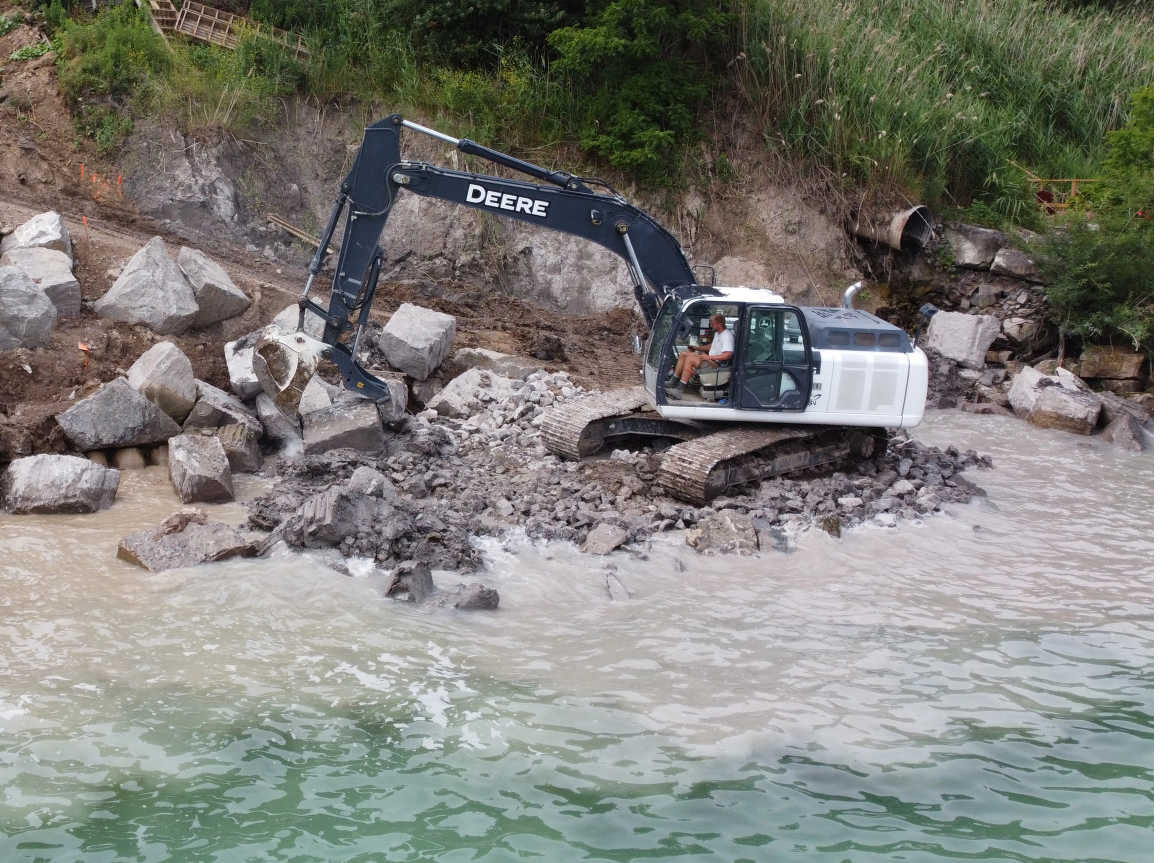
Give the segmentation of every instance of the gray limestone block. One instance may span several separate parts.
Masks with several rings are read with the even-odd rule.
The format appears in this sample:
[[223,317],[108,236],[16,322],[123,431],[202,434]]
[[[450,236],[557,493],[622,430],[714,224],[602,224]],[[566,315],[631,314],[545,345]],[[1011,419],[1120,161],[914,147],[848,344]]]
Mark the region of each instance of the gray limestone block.
[[118,278],[104,296],[95,303],[94,310],[98,315],[109,319],[145,325],[158,334],[178,334],[187,330],[198,315],[199,308],[190,285],[182,271],[170,258],[161,237],[155,237],[132,257]]
[[249,307],[251,300],[234,282],[220,265],[201,251],[185,247],[180,248],[176,264],[186,276],[192,288],[198,312],[189,326],[199,328],[240,315]]
[[984,369],[986,351],[1001,332],[1000,322],[992,315],[972,315],[943,311],[937,313],[929,323],[926,345],[941,356],[954,360],[960,365],[972,369]]
[[120,472],[79,456],[44,454],[15,459],[0,477],[0,508],[13,513],[88,513],[109,508],[113,503],[120,481]]
[[68,255],[54,249],[38,248],[16,248],[0,256],[0,267],[13,266],[25,272],[49,298],[57,309],[58,318],[70,318],[79,316],[81,307],[81,294],[80,285],[72,271],[72,262]]
[[381,420],[376,406],[368,400],[346,400],[312,412],[302,418],[305,453],[310,455],[322,453],[335,449],[350,448],[363,452],[376,453],[381,451],[384,444]]
[[117,378],[104,386],[91,396],[76,403],[56,418],[67,439],[80,451],[149,445],[163,443],[181,431],[176,422],[156,405],[132,387],[125,378]]
[[1091,435],[1097,425],[1101,410],[1101,400],[1094,393],[1065,389],[1061,386],[1047,386],[1041,390],[1026,418],[1032,424],[1039,427],[1057,429],[1081,435]]
[[44,347],[48,345],[57,320],[57,309],[44,291],[23,271],[14,267],[0,267],[0,351],[21,347],[28,348]]
[[484,404],[503,401],[516,392],[511,380],[488,370],[470,369],[455,378],[427,403],[427,407],[436,410],[440,416],[464,418],[481,410]]
[[167,342],[159,342],[142,354],[130,368],[127,377],[131,386],[160,408],[177,423],[184,422],[194,405],[197,397],[196,381],[191,362],[177,345]]
[[224,449],[233,472],[254,472],[263,467],[263,457],[258,441],[259,436],[251,427],[240,424],[231,424],[217,428],[216,433]]
[[262,391],[262,387],[253,367],[254,347],[260,335],[259,330],[234,341],[228,342],[223,347],[232,390],[244,401],[257,397]]
[[758,534],[752,520],[746,515],[727,509],[701,518],[687,534],[686,543],[702,554],[754,554],[759,548]]
[[587,535],[581,547],[582,551],[586,553],[600,555],[607,555],[626,542],[629,538],[628,532],[618,526],[609,524],[600,524],[593,528]]
[[222,444],[217,436],[209,434],[180,434],[170,439],[168,470],[172,485],[183,503],[201,502],[214,503],[228,502],[234,499],[234,494],[230,464]]
[[299,421],[290,419],[282,413],[271,398],[265,393],[261,393],[255,400],[258,417],[263,427],[265,437],[274,442],[301,441],[302,437]]
[[456,326],[456,320],[453,316],[403,302],[383,328],[379,343],[382,352],[393,367],[418,380],[424,380],[440,365],[454,342]]
[[346,536],[355,536],[373,522],[377,514],[376,500],[365,495],[360,495],[339,486],[333,486],[304,502],[293,518],[296,528],[300,531],[304,544],[309,547],[335,546],[340,544]]
[[1131,452],[1143,452],[1145,448],[1143,441],[1143,430],[1140,422],[1131,413],[1121,413],[1107,425],[1101,434],[1101,438],[1117,448]]
[[262,435],[263,428],[254,412],[234,396],[203,381],[196,381],[197,399],[183,426],[184,432],[205,428],[212,429],[235,424],[246,426],[256,439]]
[[385,593],[386,597],[409,602],[422,602],[435,591],[431,568],[425,564],[413,559],[399,564],[392,570],[389,576]]
[[383,497],[387,482],[385,476],[378,471],[367,466],[360,466],[355,470],[348,483],[348,487],[355,492],[376,497]]
[[[282,334],[295,333],[299,316],[299,308],[298,304],[292,304],[277,314],[272,323],[277,326]],[[306,310],[305,317],[305,333],[318,341],[323,338],[325,325],[324,319]],[[311,299],[319,305],[324,305],[324,299],[317,297],[311,297]]]
[[990,268],[992,274],[1040,283],[1043,279],[1033,259],[1023,252],[1017,250],[1002,248],[997,252]]
[[224,522],[210,520],[203,511],[187,510],[170,516],[157,527],[137,532],[121,539],[118,549],[117,557],[152,571],[159,571],[254,554],[254,546]]
[[469,369],[473,368],[486,369],[508,378],[523,380],[541,368],[533,359],[510,355],[482,348],[462,348],[453,355],[454,362]]
[[949,227],[946,234],[948,242],[953,253],[956,265],[968,269],[989,270],[999,250],[1005,245],[1006,239],[1005,235],[998,231],[962,224],[954,224]]
[[71,239],[67,228],[62,217],[53,210],[38,215],[19,226],[9,235],[0,240],[0,256],[15,249],[38,248],[52,249],[67,255],[71,265],[73,257]]

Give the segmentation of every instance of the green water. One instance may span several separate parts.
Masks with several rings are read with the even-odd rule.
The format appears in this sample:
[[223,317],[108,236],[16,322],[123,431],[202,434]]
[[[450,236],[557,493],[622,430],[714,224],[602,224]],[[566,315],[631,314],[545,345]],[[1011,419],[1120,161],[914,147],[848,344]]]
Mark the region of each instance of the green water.
[[[853,532],[840,541],[808,533],[794,555],[705,561],[678,544],[658,544],[648,560],[583,558],[571,549],[512,540],[487,544],[490,569],[479,577],[500,589],[504,604],[496,614],[426,614],[379,598],[380,578],[345,578],[306,558],[238,562],[154,575],[114,560],[113,547],[129,526],[156,521],[173,505],[163,478],[149,471],[130,477],[114,510],[93,516],[0,519],[0,861],[222,861],[593,860],[842,861],[883,860],[1141,861],[1152,859],[1152,459],[1125,457],[1007,419],[932,415],[920,437],[991,452],[999,466],[978,476],[996,506],[965,506],[916,525]],[[603,589],[608,564],[615,564],[634,600],[613,604]]]

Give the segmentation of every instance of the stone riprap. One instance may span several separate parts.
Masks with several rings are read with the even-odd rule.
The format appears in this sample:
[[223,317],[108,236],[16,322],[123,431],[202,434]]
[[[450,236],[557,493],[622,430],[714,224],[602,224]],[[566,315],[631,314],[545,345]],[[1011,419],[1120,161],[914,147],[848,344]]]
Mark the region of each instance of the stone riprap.
[[220,439],[213,434],[184,434],[170,438],[168,470],[172,486],[183,503],[223,503],[235,499],[230,465]]
[[42,289],[22,270],[15,267],[0,267],[0,351],[22,348],[36,348],[48,346],[57,320],[57,309]]
[[31,248],[16,248],[0,256],[0,267],[12,266],[21,270],[46,294],[57,310],[58,319],[76,318],[81,312],[81,294],[80,285],[72,270],[72,258],[54,248]]
[[209,519],[205,513],[197,510],[186,510],[170,516],[157,527],[131,534],[120,541],[117,554],[118,558],[155,572],[254,554],[254,546],[227,524]]
[[12,233],[0,240],[0,255],[19,249],[40,248],[55,250],[66,255],[72,265],[73,258],[72,244],[69,232],[62,217],[56,211],[49,211],[36,216],[17,227]]
[[[965,469],[990,463],[973,453],[930,448],[904,436],[893,439],[887,455],[855,465],[851,472],[816,478],[778,478],[696,508],[670,499],[656,482],[662,454],[651,447],[639,452],[616,451],[610,459],[583,464],[565,461],[544,451],[539,435],[545,409],[585,395],[564,373],[535,372],[526,380],[479,388],[477,412],[465,418],[440,416],[432,409],[406,419],[399,431],[386,433],[387,448],[375,455],[342,448],[299,460],[279,459],[271,466],[281,481],[249,505],[251,525],[284,539],[291,547],[333,548],[342,558],[372,558],[387,571],[402,562],[419,561],[437,569],[472,571],[480,562],[473,536],[520,528],[534,538],[566,541],[589,549],[587,539],[608,538],[609,553],[636,553],[656,535],[698,529],[708,539],[696,542],[703,551],[731,547],[740,554],[786,548],[786,531],[816,526],[827,516],[834,517],[839,530],[877,519],[884,525],[917,518],[950,503],[968,501],[977,489],[960,475]],[[741,530],[733,543],[726,542],[727,525]]]
[[454,342],[456,327],[456,319],[450,315],[407,303],[403,303],[394,313],[384,327],[379,342],[379,347],[392,367],[417,380],[425,380],[442,363]]
[[253,367],[254,348],[260,334],[258,331],[224,344],[224,352],[231,388],[239,398],[246,401],[257,397],[262,391],[262,387]]
[[991,315],[970,315],[961,313],[940,311],[929,322],[926,344],[930,349],[969,369],[980,369],[986,366],[986,352],[1000,333],[1000,322]]
[[184,423],[197,399],[196,381],[191,362],[177,345],[167,342],[159,342],[142,354],[128,371],[127,378],[130,385],[157,406],[177,423]]
[[180,268],[169,256],[163,239],[155,237],[132,257],[118,278],[104,296],[95,303],[94,310],[99,316],[113,320],[145,325],[158,334],[181,334],[191,327],[199,312],[199,307],[190,284]]
[[42,454],[15,459],[0,476],[0,509],[17,514],[88,513],[106,509],[113,504],[120,483],[120,472],[79,456]]
[[143,446],[163,443],[181,431],[177,423],[160,408],[131,386],[127,379],[119,377],[106,384],[93,395],[76,403],[56,418],[67,439],[80,451]]
[[224,269],[204,253],[184,246],[179,251],[176,264],[189,281],[198,310],[190,324],[191,328],[200,328],[244,313],[250,305],[251,299],[238,288]]
[[998,231],[962,224],[957,224],[950,227],[947,236],[956,266],[971,269],[989,270],[1001,248],[1005,245],[1006,239],[1005,235]]

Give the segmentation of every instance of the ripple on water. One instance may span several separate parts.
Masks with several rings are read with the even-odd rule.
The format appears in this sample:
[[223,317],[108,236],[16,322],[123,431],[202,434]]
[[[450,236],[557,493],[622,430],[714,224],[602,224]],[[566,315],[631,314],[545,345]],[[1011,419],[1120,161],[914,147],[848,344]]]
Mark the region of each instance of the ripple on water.
[[[304,557],[246,561],[153,575],[113,559],[117,538],[175,507],[158,472],[132,474],[113,510],[90,517],[0,518],[0,575],[5,585],[0,684],[0,860],[584,860],[633,860],[704,854],[710,859],[932,860],[942,856],[1021,860],[1150,860],[1152,774],[1151,463],[1006,419],[931,414],[919,437],[991,453],[997,468],[977,474],[991,501],[893,530],[864,528],[836,541],[817,531],[799,537],[799,552],[748,560],[700,559],[678,543],[658,543],[649,561],[585,559],[566,547],[512,541],[487,543],[488,580],[504,597],[497,615],[426,614],[379,598],[380,578],[344,578]],[[616,564],[634,599],[613,604],[603,586],[608,563]]]

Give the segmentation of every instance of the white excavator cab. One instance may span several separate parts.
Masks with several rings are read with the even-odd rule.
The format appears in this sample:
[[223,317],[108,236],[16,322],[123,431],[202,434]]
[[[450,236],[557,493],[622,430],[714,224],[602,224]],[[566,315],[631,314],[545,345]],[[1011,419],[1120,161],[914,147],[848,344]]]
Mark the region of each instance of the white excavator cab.
[[[759,288],[697,287],[672,292],[658,316],[643,361],[644,386],[661,416],[671,419],[830,425],[894,428],[916,426],[923,414],[927,383],[927,360],[906,332],[864,311],[842,308],[797,307],[785,303],[780,295]],[[730,360],[717,364],[707,361],[683,388],[665,386],[684,351],[700,350],[710,344],[714,331],[711,320],[720,313],[733,336],[734,351]]]

